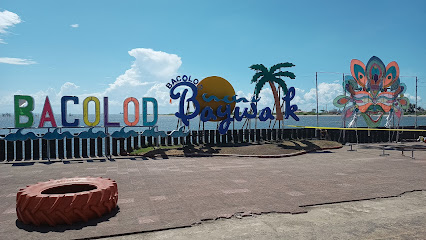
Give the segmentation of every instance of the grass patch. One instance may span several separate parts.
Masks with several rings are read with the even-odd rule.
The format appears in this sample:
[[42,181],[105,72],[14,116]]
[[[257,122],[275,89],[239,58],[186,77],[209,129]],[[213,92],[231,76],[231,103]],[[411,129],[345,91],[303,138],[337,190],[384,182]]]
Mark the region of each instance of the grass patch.
[[175,145],[173,146],[157,146],[155,147],[151,146],[143,148],[136,149],[131,152],[130,154],[133,155],[141,155],[145,154],[154,150],[163,149],[163,150],[176,149],[184,147],[181,145]]

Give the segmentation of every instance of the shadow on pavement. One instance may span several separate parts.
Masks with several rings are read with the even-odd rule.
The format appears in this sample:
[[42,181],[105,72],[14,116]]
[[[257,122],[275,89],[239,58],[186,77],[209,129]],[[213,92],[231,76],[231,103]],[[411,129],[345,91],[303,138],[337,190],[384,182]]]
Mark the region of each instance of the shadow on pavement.
[[[277,146],[284,149],[291,150],[303,150],[308,151],[317,150],[321,150],[321,147],[309,141],[305,140],[295,141],[291,140],[288,142],[290,142],[295,145],[293,146],[291,146],[282,144],[278,144]],[[303,146],[297,142],[299,142],[306,146]]]
[[95,226],[99,223],[107,221],[109,221],[110,218],[114,217],[120,212],[120,208],[118,206],[109,213],[99,218],[89,220],[88,222],[81,222],[75,223],[71,225],[59,225],[54,227],[50,226],[42,226],[28,225],[23,223],[17,219],[15,223],[17,227],[18,228],[24,230],[28,232],[38,232],[42,233],[55,232],[64,232],[68,230],[79,230],[84,228],[88,226]]
[[328,150],[320,151],[322,150],[315,150],[317,151],[308,152],[308,154],[314,154],[329,153],[334,153]]
[[184,155],[193,154],[209,154],[220,153],[221,148],[215,149],[213,147],[213,145],[205,145],[201,147],[197,148],[193,145],[188,145],[183,148]]

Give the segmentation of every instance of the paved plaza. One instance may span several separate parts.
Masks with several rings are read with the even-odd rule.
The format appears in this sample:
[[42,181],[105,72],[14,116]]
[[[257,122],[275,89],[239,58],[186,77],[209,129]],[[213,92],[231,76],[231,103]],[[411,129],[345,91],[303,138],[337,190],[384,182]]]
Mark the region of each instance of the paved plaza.
[[[369,147],[353,146],[358,151],[347,151],[351,148],[347,145],[340,149],[327,150],[290,157],[278,158],[234,157],[182,157],[149,159],[140,157],[105,160],[56,162],[51,164],[33,163],[0,164],[0,225],[0,239],[59,239],[92,238],[108,236],[119,236],[125,234],[183,227],[218,221],[231,221],[236,218],[264,215],[268,213],[308,213],[312,207],[327,203],[337,203],[350,201],[391,197],[414,191],[426,190],[426,151],[414,151],[414,158],[410,158],[411,153],[394,150],[386,150],[384,156],[380,144],[370,144]],[[16,192],[21,188],[40,181],[77,176],[97,176],[117,180],[119,193],[118,209],[101,219],[69,226],[60,226],[56,228],[27,226],[17,221],[15,206]]]

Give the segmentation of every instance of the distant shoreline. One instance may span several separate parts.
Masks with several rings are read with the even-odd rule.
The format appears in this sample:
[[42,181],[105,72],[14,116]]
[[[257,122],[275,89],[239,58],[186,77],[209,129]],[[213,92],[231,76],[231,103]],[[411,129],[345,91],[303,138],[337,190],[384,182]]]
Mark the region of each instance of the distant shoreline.
[[[318,114],[319,117],[320,116],[328,116],[326,117],[335,116],[341,116],[341,114]],[[316,117],[317,115],[315,114],[298,114],[296,113],[297,116],[311,116]],[[0,113],[0,118],[1,116],[5,117],[5,115],[8,115],[10,117],[14,117],[14,114],[6,113]],[[176,114],[172,113],[168,113],[170,114],[157,114],[160,116],[173,116]],[[404,114],[403,117],[415,117],[415,114]],[[418,114],[417,117],[426,117],[426,114],[421,114],[423,115]],[[120,113],[109,113],[112,115],[123,115]],[[84,115],[82,114],[70,114],[71,116],[75,115],[73,116]],[[152,114],[147,114],[148,116],[152,116]],[[57,115],[61,115],[59,114],[54,114]],[[38,115],[40,114],[36,114],[34,115]],[[92,115],[94,114],[90,114],[88,115]],[[134,115],[130,115],[128,116],[132,116]],[[275,113],[274,116],[276,116]]]
[[[320,114],[317,116],[341,116],[340,114],[336,115],[337,114]],[[306,115],[302,114],[297,114],[295,115],[302,116],[311,116],[316,117],[317,115],[315,114],[311,115],[313,114]],[[415,117],[415,115],[408,114],[404,114],[403,117]],[[417,117],[426,117],[426,114],[422,115],[417,115]]]

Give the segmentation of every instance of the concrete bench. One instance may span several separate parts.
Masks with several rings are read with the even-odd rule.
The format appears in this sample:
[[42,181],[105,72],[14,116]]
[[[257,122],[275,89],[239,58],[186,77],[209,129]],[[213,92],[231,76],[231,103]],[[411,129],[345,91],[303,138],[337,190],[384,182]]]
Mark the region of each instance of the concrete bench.
[[346,151],[358,151],[356,149],[352,149],[354,148],[351,146],[356,145],[358,144],[352,143],[346,143],[347,146],[350,146],[350,149]]

